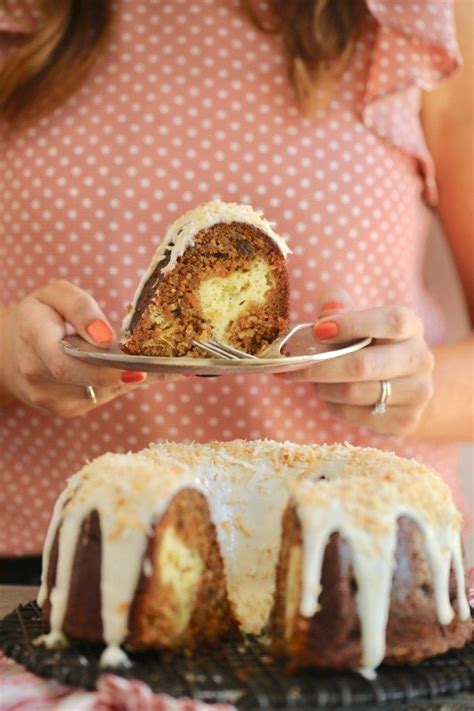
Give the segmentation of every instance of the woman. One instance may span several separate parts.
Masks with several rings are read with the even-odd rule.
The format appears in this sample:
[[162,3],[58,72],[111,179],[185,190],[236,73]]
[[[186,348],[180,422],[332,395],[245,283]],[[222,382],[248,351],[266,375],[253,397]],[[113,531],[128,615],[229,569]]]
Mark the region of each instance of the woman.
[[[443,346],[443,317],[421,282],[421,262],[433,206],[443,221],[473,316],[474,294],[470,248],[472,177],[465,153],[471,139],[471,47],[467,46],[469,1],[455,4],[465,68],[430,94],[421,94],[452,75],[460,63],[450,2],[393,3],[388,0],[318,0],[243,7],[239,0],[120,0],[43,2],[13,3],[19,15],[2,14],[3,71],[0,80],[0,102],[3,118],[0,295],[1,304],[0,373],[2,420],[0,435],[0,554],[3,558],[3,580],[18,576],[20,556],[28,572],[37,562],[53,503],[65,480],[86,459],[107,450],[138,449],[154,439],[195,440],[268,437],[303,442],[344,441],[385,448],[436,467],[455,489],[456,443],[472,437],[472,339]],[[63,355],[59,340],[70,326],[95,345],[108,347],[140,275],[167,225],[186,209],[213,197],[254,204],[291,240],[292,322],[315,319],[315,337],[334,341],[372,335],[375,343],[361,352],[291,375],[158,382],[142,373],[122,373],[77,362]],[[94,386],[97,402],[87,397],[86,386]]]

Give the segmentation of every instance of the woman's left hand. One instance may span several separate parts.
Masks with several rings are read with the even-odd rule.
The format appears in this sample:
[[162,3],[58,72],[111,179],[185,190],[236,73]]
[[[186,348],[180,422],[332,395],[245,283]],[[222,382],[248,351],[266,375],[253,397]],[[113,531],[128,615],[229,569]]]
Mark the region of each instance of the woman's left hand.
[[[319,363],[307,369],[278,376],[288,380],[314,382],[318,395],[327,403],[331,413],[384,434],[403,436],[415,433],[417,425],[433,393],[434,357],[424,339],[422,322],[413,310],[405,306],[395,305],[359,310],[348,310],[349,300],[345,293],[333,289],[322,297],[319,318],[314,327],[314,335],[320,342],[335,344],[370,336],[373,340],[370,345],[356,352],[325,362]],[[392,390],[383,415],[373,415],[374,406],[380,399],[383,380],[389,381]]]

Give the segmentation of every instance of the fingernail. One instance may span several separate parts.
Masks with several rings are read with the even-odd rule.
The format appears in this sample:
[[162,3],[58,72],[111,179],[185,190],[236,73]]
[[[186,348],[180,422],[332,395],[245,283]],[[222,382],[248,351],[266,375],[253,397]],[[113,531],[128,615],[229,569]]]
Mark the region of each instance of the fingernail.
[[322,321],[324,322],[317,323],[314,328],[314,332],[319,339],[325,339],[332,338],[337,336],[339,331],[338,326],[335,322],[329,321]]
[[113,340],[114,335],[112,331],[108,325],[104,321],[97,319],[91,323],[86,327],[86,331],[91,338],[98,343],[102,344],[107,343]]
[[129,384],[141,382],[146,379],[146,373],[140,372],[130,371],[126,371],[121,374],[121,381],[126,384]]
[[322,305],[321,309],[322,311],[335,310],[339,310],[344,308],[344,306],[342,303],[335,301],[329,301]]

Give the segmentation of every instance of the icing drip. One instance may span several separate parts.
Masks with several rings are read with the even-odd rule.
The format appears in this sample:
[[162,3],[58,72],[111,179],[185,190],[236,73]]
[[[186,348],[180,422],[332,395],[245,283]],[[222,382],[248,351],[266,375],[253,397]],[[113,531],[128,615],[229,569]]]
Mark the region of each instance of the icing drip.
[[454,568],[457,586],[457,596],[459,611],[459,616],[461,620],[465,620],[469,618],[471,614],[469,602],[467,598],[465,584],[465,578],[463,564],[463,557],[461,540],[461,536],[452,530],[451,534],[452,536],[451,549],[453,553],[452,561]]
[[59,527],[60,521],[65,503],[70,497],[74,495],[74,491],[79,485],[79,480],[72,476],[68,481],[67,487],[62,491],[55,504],[51,521],[48,530],[43,549],[42,562],[41,584],[37,599],[39,605],[43,606],[46,601],[48,592],[47,587],[47,576],[51,551],[57,531]]
[[189,464],[207,491],[211,507],[211,512],[223,558],[229,596],[243,630],[248,633],[259,633],[267,620],[273,600],[275,573],[280,541],[280,524],[283,511],[288,499],[288,481],[300,479],[313,473],[318,457],[316,450],[310,447],[295,448],[268,442],[237,442],[209,445],[185,445],[170,443],[153,447],[147,452],[148,456],[159,458],[164,450],[171,457],[190,456]]
[[[319,610],[318,601],[321,591],[321,579],[323,558],[326,545],[332,533],[338,532],[351,544],[353,572],[358,587],[356,598],[361,630],[361,644],[363,651],[363,667],[372,670],[383,660],[385,653],[385,629],[388,616],[391,583],[394,564],[394,555],[396,543],[396,516],[387,522],[387,532],[378,542],[378,550],[375,552],[372,531],[362,529],[353,522],[342,501],[331,499],[334,487],[329,483],[327,505],[316,511],[310,503],[304,503],[306,497],[312,498],[305,485],[301,486],[302,492],[298,496],[298,514],[303,529],[304,559],[300,613],[306,617],[311,617]],[[327,482],[320,482],[319,486],[324,486]]]
[[47,644],[54,644],[61,632],[68,601],[73,561],[82,523],[93,510],[99,513],[102,543],[101,582],[101,612],[104,640],[107,645],[100,664],[126,663],[126,656],[119,648],[127,634],[129,612],[140,574],[148,538],[154,521],[165,512],[173,496],[184,488],[202,488],[193,475],[184,465],[162,458],[159,468],[143,455],[106,454],[95,460],[70,479],[66,496],[61,497],[54,512],[43,559],[43,576],[38,601],[42,605],[47,597],[46,579],[52,542],[59,528],[59,544],[56,582],[50,594],[51,607],[50,622],[51,631],[46,640]]
[[332,532],[338,532],[351,545],[353,572],[358,587],[356,599],[361,631],[364,671],[374,670],[385,657],[385,634],[388,617],[397,538],[397,519],[403,515],[412,518],[423,534],[428,562],[432,573],[438,619],[441,625],[448,625],[455,616],[449,598],[449,579],[452,561],[457,583],[460,620],[468,619],[469,609],[465,593],[460,538],[460,519],[445,484],[435,473],[419,465],[376,450],[370,450],[371,458],[364,457],[362,449],[348,447],[341,457],[335,459],[330,467],[323,464],[320,468],[326,480],[315,483],[309,480],[301,484],[293,494],[303,534],[304,558],[300,612],[304,617],[312,617],[318,610],[318,601],[321,591],[322,562],[326,545]]
[[56,504],[44,548],[42,585],[37,602],[44,604],[48,595],[46,582],[51,549],[58,530],[59,540],[56,585],[49,593],[51,604],[51,632],[45,642],[55,645],[62,637],[61,631],[67,606],[73,560],[82,523],[93,510],[99,513],[102,541],[101,589],[103,634],[107,647],[100,662],[105,665],[126,664],[128,660],[120,647],[127,635],[128,615],[142,569],[150,575],[150,562],[143,559],[153,524],[166,510],[175,493],[190,486],[206,493],[221,549],[230,599],[245,632],[260,632],[268,617],[273,599],[282,515],[291,495],[296,506],[303,533],[303,571],[299,613],[310,618],[318,609],[324,551],[331,533],[338,531],[351,545],[353,573],[358,585],[356,600],[360,620],[364,675],[370,675],[383,659],[397,536],[397,518],[409,515],[420,528],[433,578],[437,613],[440,624],[449,624],[454,615],[448,594],[451,564],[456,575],[459,619],[466,620],[470,613],[465,591],[460,537],[461,519],[446,485],[434,471],[386,452],[340,445],[305,446],[267,441],[247,442],[239,440],[227,443],[191,444],[162,443],[137,454],[107,454],[93,461],[71,479]]
[[459,615],[461,619],[466,619],[470,613],[464,587],[464,576],[462,560],[461,542],[459,534],[454,530],[441,527],[428,527],[424,525],[416,514],[412,514],[422,529],[424,534],[426,551],[433,577],[438,619],[440,624],[447,625],[454,619],[454,611],[451,605],[449,593],[449,577],[452,564],[455,573],[459,606]]
[[50,595],[51,605],[51,612],[50,619],[51,633],[54,635],[60,631],[62,627],[68,599],[74,554],[83,519],[82,511],[78,508],[62,522],[59,540],[59,547],[58,558],[61,562],[57,569],[56,583]]
[[111,645],[106,648],[101,656],[100,663],[100,667],[130,667],[131,663],[128,657],[124,651],[119,646]]
[[[103,549],[101,573],[101,597],[102,603],[101,612],[104,638],[108,645],[118,647],[127,636],[128,628],[128,614],[139,577],[151,521],[142,526],[126,528],[119,536],[114,535],[114,523],[110,523],[107,516],[101,515],[102,539],[108,541]],[[110,653],[108,657],[110,665]],[[102,658],[101,664],[105,662]]]
[[198,233],[220,223],[230,223],[234,222],[252,225],[264,232],[274,242],[285,257],[291,252],[284,239],[273,230],[271,223],[264,219],[261,213],[256,211],[249,205],[241,205],[233,203],[225,203],[219,200],[215,200],[204,204],[186,213],[179,218],[170,226],[153,257],[150,266],[143,275],[136,290],[130,309],[123,321],[122,328],[124,332],[129,328],[140,295],[145,285],[159,263],[163,261],[169,257],[169,262],[161,269],[164,274],[172,270],[178,260],[188,248],[192,246]]

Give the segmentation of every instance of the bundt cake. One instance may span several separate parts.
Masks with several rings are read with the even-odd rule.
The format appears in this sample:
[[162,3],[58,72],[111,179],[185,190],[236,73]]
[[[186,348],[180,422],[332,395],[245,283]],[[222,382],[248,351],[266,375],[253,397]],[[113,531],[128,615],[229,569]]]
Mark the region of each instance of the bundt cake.
[[213,338],[256,355],[287,330],[289,305],[286,257],[289,251],[284,239],[275,233],[270,223],[249,206],[212,201],[186,213],[171,225],[141,280],[124,322],[121,348],[128,353],[138,355],[207,357],[203,350],[193,345],[193,340]]
[[73,476],[57,502],[44,548],[42,584],[38,600],[52,630],[45,640],[48,645],[60,644],[63,635],[107,643],[101,662],[112,665],[126,661],[124,649],[192,649],[198,644],[216,644],[219,637],[237,633],[269,632],[271,654],[285,659],[289,670],[307,666],[359,670],[369,675],[382,662],[413,662],[464,645],[471,637],[471,623],[465,587],[460,534],[461,517],[444,482],[433,470],[386,452],[343,445],[315,446],[265,441],[240,441],[205,444],[159,443],[137,454],[104,454]]

